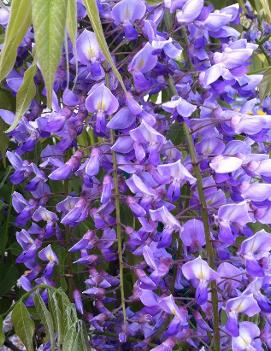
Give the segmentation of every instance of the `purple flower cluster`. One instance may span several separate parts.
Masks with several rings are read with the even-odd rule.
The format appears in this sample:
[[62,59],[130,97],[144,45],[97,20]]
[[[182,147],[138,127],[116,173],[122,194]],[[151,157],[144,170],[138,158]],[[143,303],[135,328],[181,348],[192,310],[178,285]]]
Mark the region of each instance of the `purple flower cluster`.
[[[89,27],[83,2],[78,0],[78,19],[80,26],[77,41],[77,57],[71,44],[68,48],[70,75],[75,85],[67,88],[65,53],[58,69],[54,86],[53,111],[46,110],[44,89],[33,101],[30,109],[9,136],[15,147],[6,154],[14,170],[9,180],[17,186],[11,201],[17,215],[17,240],[23,250],[16,261],[25,265],[26,271],[18,282],[26,292],[41,283],[57,286],[64,280],[72,294],[78,310],[89,323],[91,330],[91,344],[95,350],[116,350],[121,342],[124,350],[171,351],[178,345],[185,350],[208,350],[259,351],[271,348],[271,233],[271,183],[270,134],[271,126],[270,103],[260,103],[257,87],[263,76],[248,73],[252,56],[259,46],[237,30],[242,9],[236,4],[217,10],[202,0],[167,0],[154,6],[143,0],[98,1],[100,14],[112,56],[123,78],[127,91],[123,91],[106,61],[94,33]],[[7,87],[16,93],[22,81],[22,60],[32,48],[33,36],[31,30],[21,45],[17,65],[6,81]],[[1,116],[8,125],[16,118],[10,111],[0,110]],[[40,85],[42,81],[39,71],[34,80]]]

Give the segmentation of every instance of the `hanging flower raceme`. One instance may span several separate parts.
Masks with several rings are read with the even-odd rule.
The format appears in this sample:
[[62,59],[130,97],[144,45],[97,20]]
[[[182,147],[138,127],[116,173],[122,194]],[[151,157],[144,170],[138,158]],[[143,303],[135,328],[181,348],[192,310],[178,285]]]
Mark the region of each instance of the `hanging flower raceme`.
[[[260,49],[268,50],[270,29],[264,21],[258,34],[251,29],[258,26],[259,19],[246,2],[240,25],[241,9],[237,3],[215,11],[211,3],[200,0],[166,0],[157,2],[138,0],[97,1],[102,27],[113,60],[107,63],[108,56],[100,45],[102,37],[88,19],[84,1],[77,0],[77,43],[68,41],[57,70],[53,92],[52,110],[48,110],[45,103],[45,93],[39,62],[33,85],[37,85],[37,94],[13,131],[8,134],[11,141],[7,158],[13,169],[9,179],[15,188],[11,200],[17,216],[14,224],[21,228],[15,233],[21,252],[15,260],[27,268],[17,283],[30,294],[27,304],[33,306],[32,289],[40,284],[66,287],[84,321],[88,322],[91,330],[90,346],[96,350],[139,350],[172,351],[176,349],[205,350],[261,351],[270,347],[270,305],[271,239],[271,175],[270,142],[271,114],[270,97],[260,101],[258,85],[263,78],[263,74],[250,74],[250,64]],[[24,81],[23,75],[30,64],[34,46],[38,50],[31,28],[20,45],[15,66],[3,83],[3,88],[17,94]],[[12,125],[16,117],[12,111],[0,108],[0,116],[7,125]],[[3,8],[0,12],[0,24],[5,31],[8,15]],[[241,28],[247,20],[251,25],[250,30],[243,34]],[[7,261],[14,247],[7,247]],[[48,302],[47,292],[42,292],[43,301]],[[120,75],[116,78],[113,61]],[[52,348],[49,341],[43,350]]]

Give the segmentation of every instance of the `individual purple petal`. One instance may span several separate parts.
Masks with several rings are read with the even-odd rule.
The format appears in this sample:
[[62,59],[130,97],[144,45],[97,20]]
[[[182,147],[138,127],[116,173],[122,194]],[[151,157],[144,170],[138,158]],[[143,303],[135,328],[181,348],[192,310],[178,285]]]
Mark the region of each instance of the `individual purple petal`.
[[15,114],[12,112],[7,110],[1,109],[0,110],[0,116],[4,121],[6,124],[11,125],[13,122],[15,118]]
[[151,196],[155,196],[155,192],[142,181],[142,179],[135,174],[133,174],[127,181],[126,179],[126,183],[132,192],[136,194],[137,193],[139,192],[140,193]]
[[258,351],[262,351],[261,343],[258,343],[258,347],[257,348],[253,347],[256,346],[255,342],[260,339],[255,339],[260,336],[260,330],[257,325],[253,323],[248,321],[245,321],[240,323],[239,330],[239,336],[237,337],[232,338],[232,351],[248,351],[253,350]]
[[180,237],[185,246],[193,247],[195,248],[199,248],[205,245],[205,241],[204,226],[202,220],[192,219],[190,220],[189,220],[183,225],[183,229],[181,233],[180,232]]
[[220,288],[225,291],[231,291],[232,289],[239,288],[241,285],[242,278],[244,273],[242,273],[241,269],[240,269],[228,262],[222,262],[218,267],[217,271],[219,275],[218,283]]
[[81,63],[86,65],[90,63],[90,62],[94,62],[98,59],[102,58],[102,55],[96,37],[95,33],[89,31],[85,29],[82,33],[78,36],[76,44],[78,56],[78,58]]
[[89,112],[104,113],[110,115],[117,111],[119,104],[117,99],[107,87],[102,83],[94,86],[89,93],[89,94],[85,102],[86,107]]
[[243,198],[258,202],[262,202],[268,199],[270,199],[271,201],[271,184],[263,183],[253,183],[251,184],[247,183],[243,183],[241,186],[241,193]]
[[40,222],[38,221],[54,222],[58,220],[58,218],[56,214],[52,212],[41,206],[39,206],[35,211],[33,214],[32,219],[35,221]]
[[149,144],[150,143],[157,145],[157,147],[166,143],[166,138],[149,125],[143,120],[142,119],[141,125],[136,128],[130,131],[130,135],[134,141],[141,143]]
[[57,263],[58,263],[58,259],[56,255],[52,249],[51,244],[50,244],[39,252],[39,255],[38,255],[41,260],[46,261]]
[[200,77],[200,81],[203,87],[206,87],[212,84],[218,80],[223,73],[224,69],[223,65],[221,64],[216,64],[212,66],[209,69],[204,72],[201,72]]
[[212,159],[211,163],[210,161],[210,166],[215,172],[219,174],[222,173],[230,173],[235,171],[240,168],[243,162],[243,160],[239,158],[236,157],[219,155]]
[[142,111],[142,107],[138,102],[129,91],[128,93],[127,91],[126,96],[126,102],[127,106],[134,115],[139,115]]
[[257,303],[256,299],[253,297],[253,293],[249,295],[242,295],[238,297],[228,300],[226,304],[226,310],[230,317],[226,325],[226,329],[234,336],[238,336],[239,333],[238,328],[238,323],[236,322],[238,317],[238,314],[241,313],[245,314],[249,317],[251,317],[259,313],[261,310]]
[[9,161],[15,170],[20,169],[22,169],[23,165],[23,161],[19,155],[15,152],[6,151],[8,152],[6,154]]
[[243,241],[240,248],[239,253],[241,256],[245,258],[247,272],[253,276],[258,276],[260,277],[264,275],[263,269],[258,262],[261,258],[268,256],[271,250],[271,234],[264,230],[260,230],[262,231],[257,232],[251,237]]
[[84,235],[81,240],[80,240],[74,245],[69,249],[69,252],[74,252],[79,251],[85,249],[89,249],[93,247],[93,244],[91,243],[95,243],[96,240],[94,231],[88,230]]
[[178,106],[177,107],[177,111],[180,116],[185,117],[189,117],[196,111],[197,107],[197,106],[194,105],[181,98],[180,97],[180,102]]
[[19,193],[15,191],[12,195],[12,203],[13,207],[17,213],[21,213],[28,204],[29,204],[27,200]]
[[154,221],[162,222],[165,226],[172,228],[172,230],[181,230],[181,226],[180,224],[175,218],[168,210],[165,206],[162,206],[162,207],[155,210],[149,210],[151,218]]
[[204,1],[202,0],[187,0],[181,10],[177,10],[176,17],[178,22],[181,23],[190,23],[194,21],[200,14],[202,10],[204,3]]
[[153,69],[156,65],[158,60],[156,55],[153,54],[153,49],[150,43],[148,43],[139,51],[138,51],[136,55],[135,55],[130,63],[128,68],[130,72],[137,72],[146,73]]
[[2,7],[0,9],[0,24],[3,25],[7,25],[9,20],[10,13],[6,8]]
[[237,223],[242,226],[243,226],[248,223],[254,221],[249,212],[249,207],[248,202],[244,201],[239,203],[228,204],[221,206],[218,211],[218,218],[220,221]]
[[103,185],[101,197],[101,203],[104,204],[108,202],[111,199],[113,186],[113,181],[111,176],[107,175],[106,175],[103,180]]
[[182,165],[181,160],[177,161],[173,163],[165,164],[160,165],[157,167],[158,171],[162,176],[172,178],[179,182],[186,181],[187,181],[191,184],[195,184],[196,180],[186,168],[186,167]]
[[118,130],[125,129],[131,127],[134,123],[136,119],[135,115],[133,115],[127,107],[123,107],[111,118],[107,125],[107,128]]
[[168,102],[162,104],[163,109],[168,112],[173,113],[175,109],[176,109],[179,115],[183,117],[189,117],[196,111],[197,107],[197,106],[192,104],[184,99],[180,97],[177,99],[175,99]]
[[80,102],[80,100],[78,96],[71,90],[67,88],[66,88],[64,92],[63,93],[63,103],[68,106],[75,106],[79,104]]
[[39,117],[37,120],[38,127],[40,131],[45,132],[52,133],[56,133],[62,129],[66,121],[66,117],[57,113],[53,113],[55,112],[46,115],[46,117],[44,116]]
[[130,208],[135,216],[138,217],[144,217],[146,214],[146,212],[144,208],[138,204],[138,203],[134,197],[129,196],[127,199],[127,203]]
[[95,148],[93,148],[91,152],[91,154],[89,160],[86,162],[85,169],[86,174],[91,177],[96,175],[99,173],[100,163],[100,156],[101,154],[99,149]]
[[199,283],[196,288],[196,300],[199,305],[202,305],[206,303],[208,299],[208,282],[206,281],[199,281]]
[[182,266],[182,271],[186,279],[190,280],[195,279],[199,280],[200,281],[209,281],[218,279],[218,275],[214,270],[209,267],[208,263],[203,260],[202,260],[201,256],[200,256],[195,259],[186,263]]
[[112,11],[112,15],[114,20],[116,24],[123,24],[125,25],[129,23],[134,23],[134,21],[141,19],[144,15],[146,10],[146,6],[144,2],[140,0],[121,0],[113,7]]
[[77,289],[73,291],[73,296],[76,308],[79,313],[83,315],[84,311],[83,306],[83,304],[80,291]]
[[157,295],[153,292],[149,290],[141,289],[140,288],[139,297],[141,301],[144,305],[149,307],[156,306],[157,306],[158,302],[158,300]]
[[131,152],[133,149],[133,141],[131,137],[129,136],[120,136],[116,141],[111,148],[113,151],[125,154]]
[[70,177],[79,167],[83,156],[83,152],[81,150],[77,150],[74,154],[65,164],[61,166],[51,173],[48,177],[53,180],[64,180]]

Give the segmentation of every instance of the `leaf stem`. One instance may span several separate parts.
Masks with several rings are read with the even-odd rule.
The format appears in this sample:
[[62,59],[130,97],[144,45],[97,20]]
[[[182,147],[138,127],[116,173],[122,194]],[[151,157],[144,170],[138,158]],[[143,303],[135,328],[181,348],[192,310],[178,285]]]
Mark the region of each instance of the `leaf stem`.
[[[124,282],[124,267],[122,253],[122,232],[121,228],[120,205],[120,201],[119,186],[117,168],[117,162],[116,155],[114,151],[112,151],[113,167],[113,173],[115,193],[115,202],[116,222],[116,226],[118,246],[119,269],[120,286],[121,302],[122,309],[123,315],[124,326],[126,325],[127,321],[125,301]],[[114,132],[112,129],[110,132],[110,136],[112,145],[114,144],[115,137]]]
[[[215,256],[210,234],[210,230],[207,205],[203,188],[203,181],[199,165],[198,164],[196,152],[193,140],[191,135],[190,130],[186,123],[183,123],[184,133],[186,138],[195,176],[197,179],[197,187],[201,209],[202,221],[203,219],[205,237],[208,262],[211,268],[215,269]],[[213,322],[214,334],[213,343],[215,351],[220,351],[220,343],[219,320],[219,314],[218,301],[217,286],[215,281],[211,281],[212,308],[213,306]]]
[[[125,328],[127,323],[127,319],[125,302],[124,279],[124,265],[122,253],[122,235],[121,222],[120,199],[119,185],[118,176],[118,168],[116,154],[112,149],[113,174],[114,185],[115,193],[115,204],[116,226],[117,237],[118,249],[119,269],[120,289],[121,307],[122,307],[124,327]],[[115,142],[115,133],[113,129],[110,129],[110,142],[113,146]],[[105,80],[108,87],[110,86],[108,74],[106,72]]]
[[[197,187],[201,208],[201,212],[202,220],[204,225],[204,229],[208,262],[211,268],[215,269],[215,256],[210,234],[210,230],[207,205],[205,197],[203,185],[203,181],[200,168],[198,164],[197,156],[193,140],[190,129],[184,121],[183,125],[184,133],[186,139],[191,160],[195,176],[197,180]],[[214,336],[213,341],[214,351],[220,351],[220,343],[219,320],[219,314],[218,301],[217,286],[215,281],[211,281],[212,308],[213,306],[213,320]],[[177,92],[172,77],[169,77],[169,87],[173,95],[177,95]]]

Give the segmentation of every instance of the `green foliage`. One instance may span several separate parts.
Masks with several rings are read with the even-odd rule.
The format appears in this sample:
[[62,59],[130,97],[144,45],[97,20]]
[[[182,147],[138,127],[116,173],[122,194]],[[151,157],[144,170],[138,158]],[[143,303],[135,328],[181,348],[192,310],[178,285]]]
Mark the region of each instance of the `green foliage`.
[[37,312],[40,317],[41,321],[45,328],[47,338],[50,340],[51,349],[54,350],[55,348],[55,339],[54,330],[53,319],[43,300],[40,295],[41,294],[36,293],[34,299],[35,307]]
[[33,342],[33,338],[35,330],[35,325],[26,307],[22,301],[19,301],[15,306],[12,312],[12,320],[14,327],[16,333],[20,338],[28,351],[34,351]]
[[271,91],[271,68],[269,68],[264,74],[264,76],[262,81],[260,85],[260,97],[262,100],[266,97],[270,95]]
[[[269,0],[261,0],[259,1],[262,7],[263,13],[268,21],[270,22],[271,20],[271,14],[270,7],[271,1]],[[255,5],[256,7],[256,3],[255,1]]]
[[[48,305],[47,307],[39,292],[40,289],[44,289],[41,285],[23,296],[20,301],[15,304],[12,313],[12,320],[16,333],[20,338],[26,347],[27,351],[34,351],[33,340],[35,329],[39,324],[43,325],[45,334],[42,342],[50,341],[50,345],[52,351],[56,350],[67,351],[89,351],[90,349],[86,328],[84,322],[79,319],[76,312],[76,309],[62,289],[58,289],[50,287],[45,287],[48,295]],[[32,308],[30,313],[22,300],[28,296],[33,293],[35,309]],[[34,317],[36,321],[36,326],[33,320]],[[0,335],[0,342],[1,340],[1,333]]]
[[[1,139],[0,148],[0,152],[1,154],[4,167],[6,167],[6,158],[5,156],[9,141],[8,137],[7,136],[4,132],[6,130],[7,126],[2,119],[1,117],[0,119],[0,141]],[[12,111],[14,110],[15,106],[15,99],[10,92],[0,88],[0,108],[5,109]]]
[[36,86],[34,81],[34,77],[37,71],[37,67],[36,64],[32,64],[25,72],[23,82],[18,91],[16,97],[16,117],[13,123],[6,132],[6,133],[10,132],[15,129],[23,115],[28,109],[32,101],[36,94]]
[[6,157],[5,157],[9,142],[9,140],[7,136],[4,132],[4,131],[6,128],[5,124],[1,118],[0,119],[0,141],[1,139],[0,146],[0,154],[1,154],[4,167],[6,167]]
[[47,93],[48,106],[51,107],[52,101],[52,92],[56,70],[57,70],[61,55],[61,50],[63,45],[66,21],[67,5],[65,0],[57,0],[59,1],[51,0],[32,0],[32,16],[35,35],[36,51],[37,60],[44,79]]
[[66,23],[68,33],[74,48],[75,49],[76,49],[76,45],[77,29],[77,11],[76,0],[67,0],[68,4],[67,9],[67,25]]
[[[77,53],[76,43],[77,33],[77,5],[76,0],[67,0],[67,16],[66,23],[67,31],[73,46],[73,50],[74,56],[76,63],[76,77],[77,75],[78,68]],[[68,64],[68,59],[67,62]]]
[[13,0],[12,2],[10,18],[5,37],[4,44],[0,57],[0,81],[6,77],[13,67],[16,60],[17,54],[17,50],[19,45],[23,39],[31,23],[31,0]]

